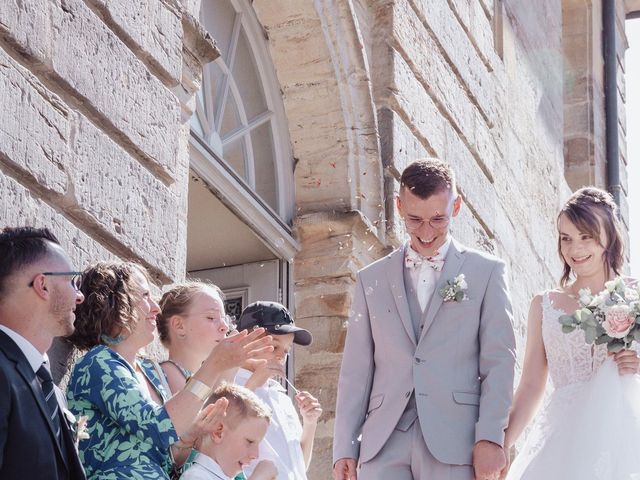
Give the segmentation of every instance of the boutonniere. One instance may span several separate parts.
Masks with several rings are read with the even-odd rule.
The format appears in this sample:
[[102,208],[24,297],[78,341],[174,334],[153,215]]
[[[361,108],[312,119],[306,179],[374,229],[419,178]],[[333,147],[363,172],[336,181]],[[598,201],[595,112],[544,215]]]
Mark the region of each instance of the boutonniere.
[[87,424],[88,416],[84,415],[77,417],[68,410],[64,408],[64,413],[68,420],[71,431],[72,437],[77,450],[78,449],[79,441],[84,439],[88,439],[89,435],[87,429]]
[[459,275],[447,281],[446,285],[439,291],[440,296],[442,297],[444,302],[451,302],[449,301],[461,302],[467,300],[468,296],[466,295],[467,285],[464,274],[459,274]]

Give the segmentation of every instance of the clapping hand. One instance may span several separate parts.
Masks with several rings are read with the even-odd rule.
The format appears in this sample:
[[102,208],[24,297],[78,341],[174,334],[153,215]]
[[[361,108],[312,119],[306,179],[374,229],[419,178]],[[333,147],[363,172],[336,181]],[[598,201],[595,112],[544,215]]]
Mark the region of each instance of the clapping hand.
[[285,370],[283,365],[275,359],[273,358],[254,368],[253,373],[247,382],[245,386],[251,390],[254,391],[262,386],[270,378],[277,376],[285,377]]
[[265,331],[263,328],[258,328],[249,333],[245,330],[222,340],[213,348],[206,362],[211,362],[218,371],[222,371],[242,366],[246,361],[252,361],[254,365],[259,366],[265,364],[273,351],[272,336],[266,336],[259,338]]
[[193,445],[200,437],[213,433],[225,416],[228,404],[228,400],[224,397],[219,399],[214,403],[206,406],[200,411],[185,433],[181,434],[180,441],[188,445]]

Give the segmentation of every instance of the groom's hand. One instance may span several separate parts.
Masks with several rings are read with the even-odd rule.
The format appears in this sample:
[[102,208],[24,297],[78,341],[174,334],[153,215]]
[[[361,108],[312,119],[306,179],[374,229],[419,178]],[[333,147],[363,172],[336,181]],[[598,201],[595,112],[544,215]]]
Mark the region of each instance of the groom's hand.
[[481,440],[475,444],[473,452],[473,464],[475,475],[475,480],[497,480],[501,472],[506,466],[506,459],[504,451],[501,446],[489,441]]
[[334,466],[333,471],[333,480],[357,480],[356,466],[357,464],[355,459],[351,458],[342,458],[337,461]]

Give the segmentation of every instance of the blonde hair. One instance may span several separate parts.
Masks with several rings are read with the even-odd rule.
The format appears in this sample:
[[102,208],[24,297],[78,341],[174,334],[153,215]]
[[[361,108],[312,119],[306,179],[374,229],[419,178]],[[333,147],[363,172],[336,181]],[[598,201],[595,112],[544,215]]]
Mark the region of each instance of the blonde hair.
[[228,383],[224,383],[211,394],[205,405],[213,404],[221,398],[226,398],[229,403],[227,408],[226,421],[233,427],[248,417],[263,418],[269,423],[272,415],[270,408],[252,391],[244,387],[234,384]]

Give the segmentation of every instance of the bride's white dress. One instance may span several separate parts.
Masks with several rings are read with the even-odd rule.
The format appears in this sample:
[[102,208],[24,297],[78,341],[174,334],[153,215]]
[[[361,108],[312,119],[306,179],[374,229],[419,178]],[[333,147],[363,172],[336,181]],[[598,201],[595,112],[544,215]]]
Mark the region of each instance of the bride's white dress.
[[507,480],[640,480],[640,380],[638,375],[618,376],[616,364],[608,358],[606,346],[590,346],[585,343],[583,330],[579,330],[566,334],[562,332],[558,319],[564,312],[554,307],[548,292],[542,298],[542,333],[549,370],[554,389],[545,408],[536,418],[524,445],[510,469]]

